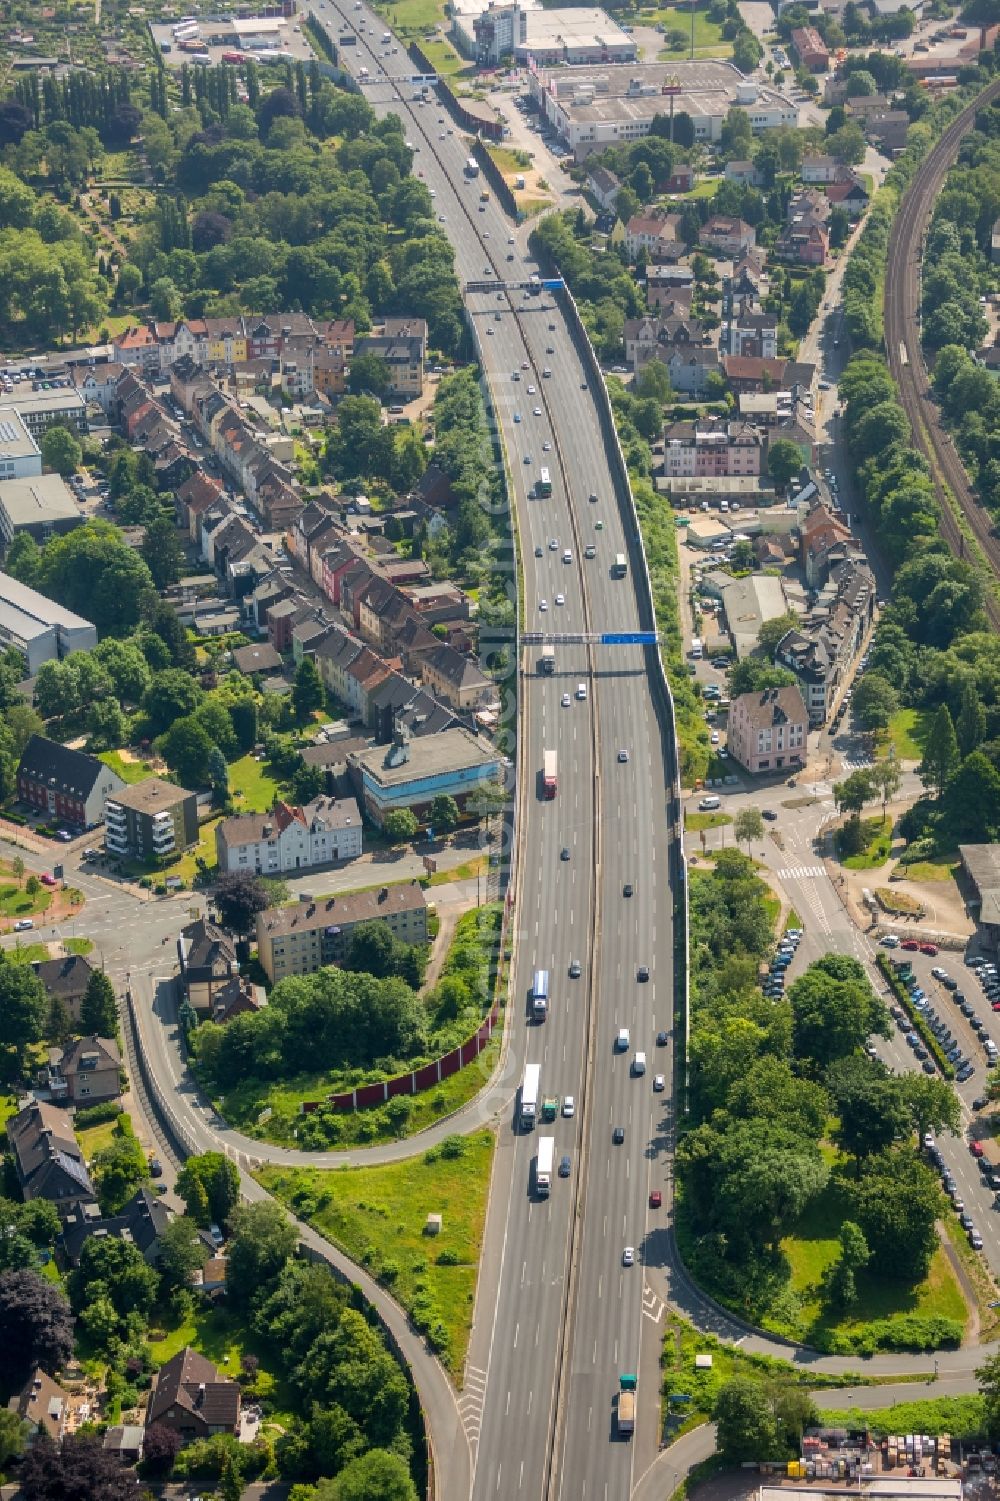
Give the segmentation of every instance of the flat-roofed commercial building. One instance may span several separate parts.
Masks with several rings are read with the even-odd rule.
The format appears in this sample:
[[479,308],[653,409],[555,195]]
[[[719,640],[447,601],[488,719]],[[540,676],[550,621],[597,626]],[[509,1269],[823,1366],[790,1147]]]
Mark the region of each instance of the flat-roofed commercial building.
[[10,392],[5,392],[3,398],[4,405],[10,405],[18,413],[31,436],[36,438],[51,426],[59,424],[76,433],[86,433],[88,429],[86,417],[86,401],[67,377],[56,382],[43,381],[23,382]]
[[717,60],[699,60],[652,64],[631,64],[625,68],[535,70],[528,78],[529,89],[543,116],[579,159],[613,145],[625,144],[648,135],[654,117],[670,115],[672,88],[674,112],[690,114],[698,141],[718,141],[729,108],[737,106],[747,113],[754,133],[798,124],[798,107],[773,87],[745,78],[731,63]]
[[476,58],[483,65],[496,64],[502,57],[513,54],[516,63],[553,64],[622,63],[635,61],[637,50],[633,38],[602,9],[587,7],[570,7],[551,10],[519,5],[489,4],[470,18],[464,3],[453,18],[453,28],[466,44],[470,19]]
[[91,623],[5,574],[0,573],[0,645],[15,646],[24,656],[29,675],[34,675],[43,662],[64,657],[73,651],[92,649],[97,643],[97,630]]
[[0,404],[0,481],[28,478],[42,475],[42,464],[40,450],[15,407],[7,404]]
[[61,535],[81,524],[84,518],[63,479],[56,474],[0,480],[0,539],[7,546],[19,532],[27,532],[41,544],[53,535]]
[[259,961],[272,984],[289,975],[310,973],[344,959],[351,931],[361,923],[378,920],[384,921],[395,938],[412,945],[427,942],[427,905],[423,890],[417,882],[408,882],[270,909],[258,915],[256,927]]
[[458,726],[433,734],[397,738],[390,746],[379,745],[349,757],[348,768],[364,813],[380,828],[388,812],[408,807],[419,819],[426,816],[435,796],[451,795],[461,807],[469,796],[485,785],[497,783],[505,762],[488,740]]

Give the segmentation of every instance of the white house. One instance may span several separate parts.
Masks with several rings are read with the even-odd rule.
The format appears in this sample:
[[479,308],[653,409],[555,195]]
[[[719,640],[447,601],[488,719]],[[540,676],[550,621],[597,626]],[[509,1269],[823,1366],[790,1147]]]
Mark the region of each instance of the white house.
[[335,861],[356,858],[362,853],[362,819],[354,798],[336,798],[321,796],[302,808],[278,802],[271,813],[240,815],[222,820],[215,831],[219,869],[228,872],[244,871],[265,876],[308,869]]

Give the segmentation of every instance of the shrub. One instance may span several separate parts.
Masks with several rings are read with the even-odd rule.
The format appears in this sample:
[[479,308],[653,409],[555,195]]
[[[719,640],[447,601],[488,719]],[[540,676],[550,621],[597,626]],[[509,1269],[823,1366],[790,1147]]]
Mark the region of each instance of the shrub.
[[111,1100],[76,1110],[74,1122],[76,1128],[81,1129],[98,1125],[115,1120],[122,1114],[123,1107],[119,1101]]

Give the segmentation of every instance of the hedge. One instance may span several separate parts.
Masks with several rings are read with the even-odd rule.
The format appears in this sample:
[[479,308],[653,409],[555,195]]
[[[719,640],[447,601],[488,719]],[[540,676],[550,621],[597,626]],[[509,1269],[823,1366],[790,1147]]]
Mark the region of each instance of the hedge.
[[894,995],[906,1013],[913,1027],[927,1047],[945,1078],[949,1081],[955,1079],[955,1070],[947,1058],[939,1041],[934,1035],[921,1012],[914,1007],[908,989],[896,973],[884,952],[877,956],[878,967],[886,979]]

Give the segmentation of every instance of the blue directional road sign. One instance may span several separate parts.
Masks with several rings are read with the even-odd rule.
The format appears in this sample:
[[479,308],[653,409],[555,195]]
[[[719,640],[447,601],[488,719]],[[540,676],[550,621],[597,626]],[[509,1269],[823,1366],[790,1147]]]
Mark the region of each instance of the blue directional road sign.
[[656,632],[619,632],[615,633],[602,633],[600,637],[600,645],[634,644],[644,645],[649,644],[656,644],[658,638]]

